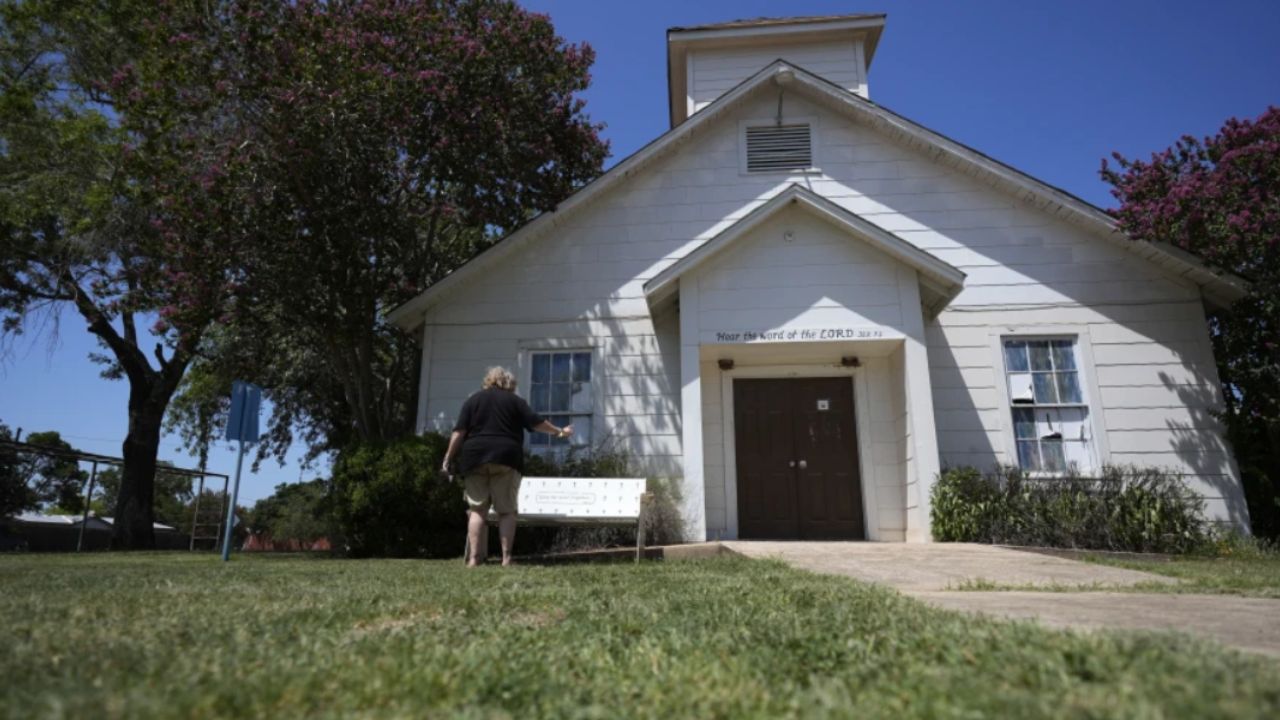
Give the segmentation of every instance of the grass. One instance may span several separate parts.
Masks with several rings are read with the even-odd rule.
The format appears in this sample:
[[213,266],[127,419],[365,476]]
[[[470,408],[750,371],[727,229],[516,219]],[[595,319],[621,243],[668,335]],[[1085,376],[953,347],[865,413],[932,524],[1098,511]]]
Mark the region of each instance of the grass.
[[1083,555],[1082,560],[1099,564],[1142,571],[1177,579],[1179,582],[1142,582],[1126,585],[1107,583],[1073,584],[999,584],[983,578],[966,580],[951,589],[961,591],[1014,591],[1081,592],[1092,591],[1185,594],[1220,594],[1262,598],[1280,599],[1280,552],[1259,552],[1227,557],[1177,556],[1168,559],[1150,560],[1092,555]]
[[1243,596],[1280,599],[1280,553],[1270,552],[1223,557],[1178,556],[1166,561],[1115,559],[1090,555],[1086,560],[1101,564],[1143,571],[1180,579],[1180,583],[1142,583],[1134,589],[1144,592],[1160,592],[1239,595]]
[[210,555],[158,554],[0,557],[0,715],[11,717],[660,717],[1280,717],[1280,664],[1174,634],[1065,633],[1025,623],[996,622],[937,610],[886,589],[797,571],[778,563],[731,559],[678,563],[464,569],[456,562],[331,560],[296,556],[241,556],[225,567]]

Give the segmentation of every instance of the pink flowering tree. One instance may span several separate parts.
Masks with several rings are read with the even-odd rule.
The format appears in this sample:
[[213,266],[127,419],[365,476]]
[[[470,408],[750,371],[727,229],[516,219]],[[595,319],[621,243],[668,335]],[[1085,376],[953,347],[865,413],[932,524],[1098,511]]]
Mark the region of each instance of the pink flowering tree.
[[1134,238],[1168,243],[1198,256],[1215,269],[1240,275],[1251,282],[1251,293],[1228,310],[1211,313],[1210,328],[1226,401],[1225,419],[1244,478],[1255,533],[1273,535],[1280,533],[1280,381],[1280,108],[1271,107],[1254,120],[1229,119],[1216,135],[1202,139],[1187,136],[1147,160],[1131,160],[1116,154],[1114,168],[1104,160],[1101,173],[1121,205],[1113,212],[1123,230]]
[[[274,409],[259,456],[282,455],[299,438],[316,454],[360,442],[388,440],[412,431],[419,359],[415,340],[385,323],[385,314],[539,212],[547,211],[600,172],[607,150],[579,95],[589,84],[593,50],[561,39],[546,16],[528,12],[508,0],[385,0],[281,3],[274,0],[237,0],[214,21],[194,16],[186,28],[166,20],[172,51],[162,77],[179,78],[169,87],[140,87],[139,103],[169,103],[164,94],[179,91],[221,107],[231,128],[221,161],[208,167],[212,182],[233,184],[241,200],[219,226],[236,228],[242,263],[228,320],[214,332],[175,405],[175,420],[193,447],[204,448],[217,434],[229,381],[239,376],[262,384]],[[176,188],[163,199],[174,206],[192,201],[185,189]]]
[[[151,106],[145,118],[133,114],[139,87],[157,83],[155,37],[137,30],[154,9],[151,2],[68,3],[51,0],[4,1],[0,5],[4,39],[0,49],[0,173],[6,179],[0,189],[0,318],[5,336],[54,328],[65,307],[99,341],[105,377],[128,381],[128,430],[122,445],[124,467],[114,508],[113,547],[153,548],[154,480],[164,414],[209,329],[225,311],[231,296],[226,280],[236,240],[214,223],[208,209],[231,200],[221,187],[200,185],[209,150],[200,144],[176,142],[175,127],[190,135],[218,136],[223,118],[211,109],[193,113],[185,103]],[[187,207],[167,204],[173,197],[200,186]]]

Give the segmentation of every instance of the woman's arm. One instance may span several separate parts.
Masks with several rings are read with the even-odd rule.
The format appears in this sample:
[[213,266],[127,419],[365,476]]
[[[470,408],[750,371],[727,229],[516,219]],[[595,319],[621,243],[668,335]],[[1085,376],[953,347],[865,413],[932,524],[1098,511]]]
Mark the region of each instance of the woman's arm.
[[572,436],[573,432],[572,425],[567,425],[563,428],[558,428],[544,419],[540,424],[534,427],[534,430],[553,435],[563,438]]
[[458,430],[454,430],[451,435],[449,443],[443,461],[441,469],[443,473],[448,474],[450,465],[458,449],[466,435],[465,431]]

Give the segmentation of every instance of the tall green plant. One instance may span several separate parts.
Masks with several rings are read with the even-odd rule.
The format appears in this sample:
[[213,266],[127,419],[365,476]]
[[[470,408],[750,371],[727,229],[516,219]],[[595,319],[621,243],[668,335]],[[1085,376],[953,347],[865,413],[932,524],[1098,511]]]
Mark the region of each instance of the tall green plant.
[[970,542],[1144,552],[1189,552],[1204,548],[1211,535],[1203,514],[1204,500],[1190,491],[1178,476],[1155,468],[1105,467],[1098,476],[1031,477],[1016,467],[985,475],[970,467],[945,470],[932,490],[931,520],[934,537],[941,541]]

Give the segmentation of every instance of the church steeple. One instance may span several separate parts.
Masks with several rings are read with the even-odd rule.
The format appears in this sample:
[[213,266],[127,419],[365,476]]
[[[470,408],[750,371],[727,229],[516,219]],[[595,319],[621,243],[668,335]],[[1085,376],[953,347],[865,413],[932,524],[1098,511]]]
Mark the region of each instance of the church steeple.
[[673,127],[779,57],[864,97],[868,96],[866,75],[884,26],[885,14],[856,14],[849,15],[783,18],[763,18],[689,27],[675,27],[668,30],[668,77],[671,123]]

